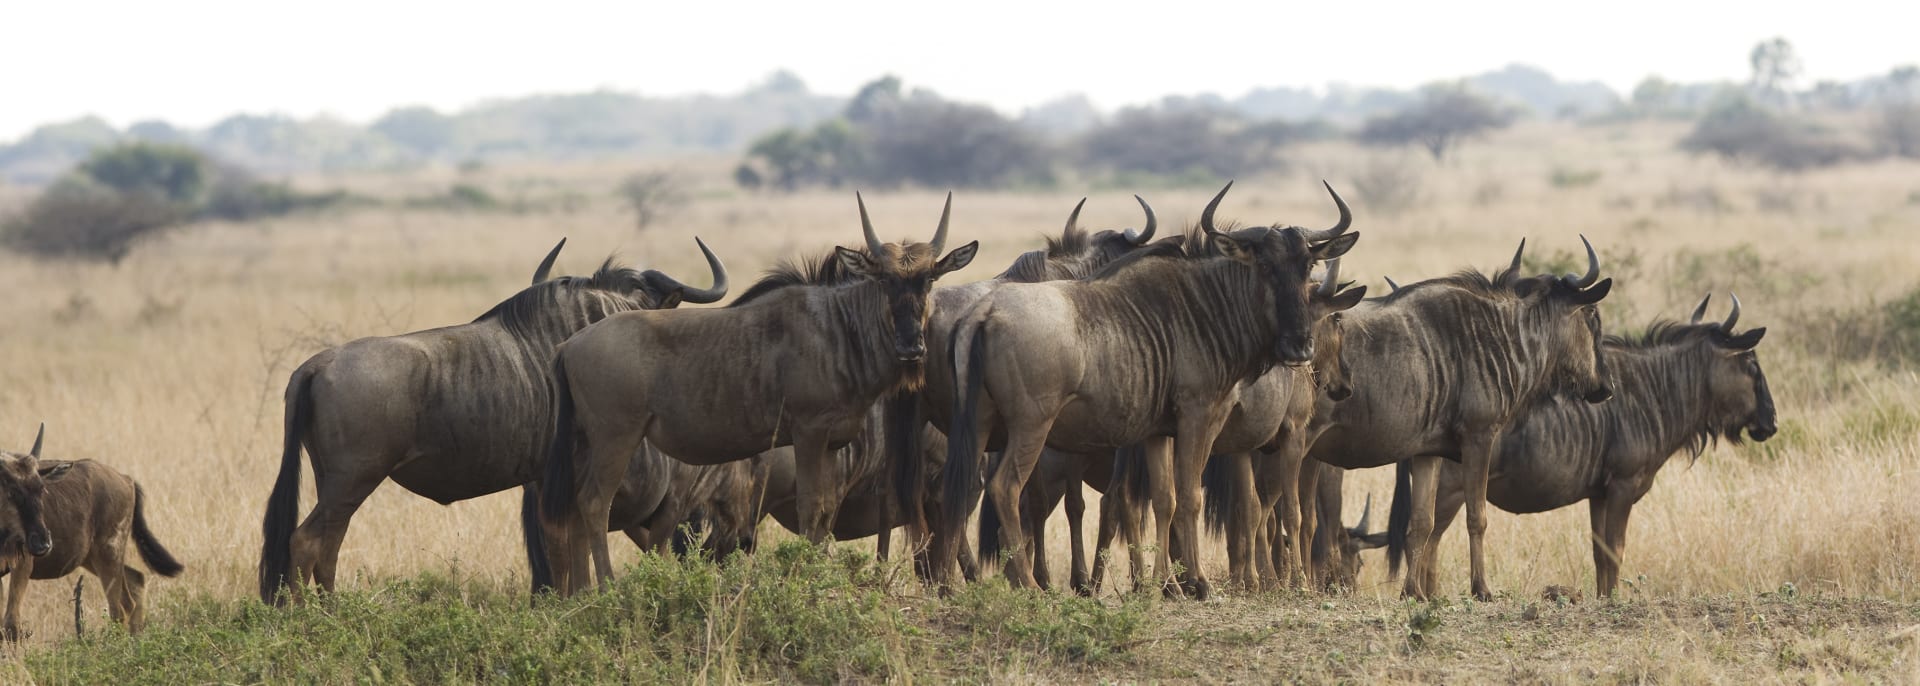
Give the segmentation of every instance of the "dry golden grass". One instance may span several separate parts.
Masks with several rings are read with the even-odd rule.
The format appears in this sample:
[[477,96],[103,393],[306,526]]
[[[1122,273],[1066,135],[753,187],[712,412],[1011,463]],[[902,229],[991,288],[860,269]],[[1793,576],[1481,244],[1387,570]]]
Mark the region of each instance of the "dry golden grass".
[[[1762,353],[1778,403],[1783,433],[1769,445],[1713,448],[1690,468],[1681,456],[1636,511],[1624,570],[1628,597],[1676,603],[1711,595],[1750,596],[1791,585],[1801,594],[1878,598],[1911,607],[1920,597],[1920,394],[1914,373],[1871,360],[1839,359],[1817,336],[1816,323],[1908,293],[1920,284],[1920,164],[1880,163],[1796,176],[1745,170],[1672,152],[1678,130],[1654,125],[1595,129],[1543,124],[1523,127],[1472,147],[1441,167],[1419,157],[1321,143],[1299,151],[1290,173],[1239,181],[1222,214],[1250,221],[1320,225],[1333,219],[1317,179],[1348,191],[1358,176],[1398,165],[1418,178],[1418,202],[1399,212],[1376,211],[1361,193],[1350,191],[1363,239],[1342,273],[1382,289],[1381,274],[1402,281],[1503,264],[1524,235],[1534,255],[1572,254],[1582,232],[1598,246],[1618,284],[1609,300],[1608,327],[1631,331],[1658,317],[1680,317],[1705,291],[1742,293],[1748,324],[1772,329]],[[24,449],[37,421],[47,421],[49,458],[100,458],[144,484],[154,529],[190,568],[185,578],[152,582],[150,597],[252,595],[261,511],[276,468],[286,375],[311,353],[349,339],[465,322],[524,285],[539,257],[562,235],[570,239],[559,270],[583,274],[609,252],[704,283],[692,235],[702,235],[729,263],[739,285],[776,260],[859,240],[848,191],[752,196],[726,188],[724,160],[673,162],[697,181],[691,205],[639,236],[611,194],[619,166],[488,169],[465,179],[530,195],[573,193],[588,201],[573,213],[478,214],[372,209],[236,225],[195,226],[141,247],[118,268],[0,257],[0,390],[0,443]],[[524,576],[512,493],[441,507],[388,484],[362,507],[341,557],[343,584],[434,570],[498,582]],[[1548,584],[1591,587],[1585,511],[1572,509],[1523,518],[1497,513],[1490,528],[1492,583],[1523,603]],[[982,254],[954,282],[987,277],[1058,229],[1080,191],[956,194],[954,239],[982,241]],[[939,215],[940,193],[918,191],[868,196],[883,237],[926,239]],[[25,621],[40,643],[69,634],[71,581],[36,584]],[[304,180],[387,196],[429,193],[461,177],[449,172]],[[1088,226],[1139,225],[1138,211],[1125,188],[1095,192],[1082,218]],[[1169,226],[1192,221],[1210,190],[1141,190]],[[1689,283],[1684,255],[1721,255],[1738,245],[1752,245],[1753,266]],[[1442,546],[1443,592],[1465,592],[1465,536],[1455,532]],[[1348,522],[1358,518],[1362,493],[1388,494],[1391,475],[1380,470],[1351,476]],[[1373,558],[1356,601],[1386,608],[1397,593]],[[1600,173],[1589,186],[1556,187],[1555,170]],[[1056,569],[1065,564],[1066,529],[1056,516],[1050,539]],[[97,588],[90,582],[90,625],[106,622]],[[1208,561],[1224,573],[1224,554]]]

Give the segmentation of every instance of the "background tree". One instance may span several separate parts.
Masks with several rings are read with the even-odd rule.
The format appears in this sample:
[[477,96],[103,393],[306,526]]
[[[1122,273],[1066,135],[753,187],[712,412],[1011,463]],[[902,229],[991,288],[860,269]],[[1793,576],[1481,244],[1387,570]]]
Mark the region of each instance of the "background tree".
[[684,207],[688,198],[682,181],[676,174],[662,169],[632,173],[623,179],[617,189],[619,195],[635,215],[636,228],[644,231],[660,219]]
[[1802,64],[1791,44],[1784,37],[1776,37],[1756,44],[1750,51],[1749,58],[1751,69],[1750,86],[1761,101],[1779,107],[1787,107],[1791,102],[1790,88],[1802,71]]
[[1460,83],[1433,84],[1423,89],[1420,99],[1412,105],[1394,113],[1368,119],[1357,136],[1361,142],[1373,145],[1404,145],[1416,143],[1424,147],[1436,162],[1441,161],[1463,141],[1508,126],[1513,118],[1512,113],[1492,100],[1477,93]]

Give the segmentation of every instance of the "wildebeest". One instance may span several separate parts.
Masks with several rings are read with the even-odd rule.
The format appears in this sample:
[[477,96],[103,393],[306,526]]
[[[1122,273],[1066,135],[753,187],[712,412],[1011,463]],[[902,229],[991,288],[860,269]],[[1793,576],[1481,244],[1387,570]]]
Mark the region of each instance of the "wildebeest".
[[[1280,366],[1238,386],[1230,415],[1216,438],[1206,472],[1216,484],[1245,490],[1232,509],[1239,522],[1228,539],[1235,578],[1252,589],[1260,587],[1250,563],[1256,531],[1265,531],[1265,513],[1272,513],[1279,494],[1256,501],[1254,497],[1254,450],[1270,453],[1260,460],[1263,475],[1275,480],[1273,488],[1293,487],[1294,478],[1279,475],[1297,471],[1307,443],[1305,432],[1319,391],[1336,400],[1350,394],[1348,377],[1340,359],[1341,335],[1340,312],[1357,304],[1365,296],[1365,287],[1340,290],[1337,258],[1328,262],[1326,271],[1309,299],[1314,340],[1313,364],[1309,367]],[[1097,554],[1107,549],[1116,531],[1138,532],[1144,529],[1144,489],[1124,487],[1141,481],[1144,475],[1132,472],[1145,468],[1139,459],[1118,460],[1119,475],[1112,474],[1108,456],[1081,457],[1046,450],[1023,496],[1029,501],[1025,513],[1037,578],[1046,567],[1039,541],[1047,517],[1061,496],[1067,497],[1072,537],[1072,577],[1077,590],[1086,592],[1103,577],[1106,562]],[[1093,577],[1089,584],[1078,517],[1085,504],[1076,502],[1083,481],[1104,493]],[[1224,526],[1228,513],[1226,496],[1209,487],[1207,498],[1211,523]],[[989,554],[999,547],[994,538],[996,520],[990,511],[982,514],[982,553]],[[1286,498],[1286,507],[1295,514],[1280,516],[1288,530],[1298,529],[1296,499]],[[1148,447],[1128,453],[1141,456]],[[1266,567],[1267,578],[1274,578],[1271,567]],[[1136,580],[1143,574],[1136,564]]]
[[[548,370],[554,347],[578,330],[619,311],[674,307],[680,302],[711,303],[724,296],[728,287],[724,265],[696,238],[715,279],[712,288],[695,290],[657,271],[621,268],[609,260],[592,276],[547,278],[564,240],[539,264],[531,285],[467,324],[387,337],[364,338],[315,354],[292,374],[286,392],[285,435],[280,469],[264,517],[258,589],[264,602],[272,602],[294,574],[329,591],[334,587],[337,558],[353,512],[388,477],[412,492],[444,504],[514,488],[536,480],[552,426]],[[302,446],[313,460],[318,503],[296,530]],[[538,526],[522,521],[529,537],[538,534]]]
[[[1343,360],[1344,335],[1343,312],[1356,306],[1365,296],[1366,286],[1341,290],[1338,280],[1339,260],[1329,261],[1327,272],[1309,300],[1314,324],[1315,354],[1310,368],[1275,368],[1253,383],[1243,384],[1233,412],[1216,441],[1208,467],[1213,482],[1207,492],[1209,518],[1226,529],[1231,575],[1248,588],[1259,589],[1263,578],[1282,583],[1281,571],[1292,576],[1304,569],[1307,541],[1302,535],[1280,536],[1302,531],[1299,479],[1307,448],[1326,420],[1314,421],[1317,408],[1324,415],[1326,403],[1343,400],[1352,394],[1352,377]],[[1285,551],[1269,550],[1274,541],[1286,541]]]
[[1360,553],[1365,550],[1388,546],[1388,531],[1371,531],[1371,494],[1367,496],[1361,520],[1353,527],[1342,526],[1343,484],[1346,471],[1314,460],[1307,460],[1302,465],[1300,483],[1302,515],[1315,515],[1316,520],[1329,523],[1324,526],[1303,526],[1302,535],[1311,539],[1309,547],[1308,574],[1313,583],[1329,591],[1355,588],[1361,565]]
[[[556,588],[568,595],[585,588],[589,550],[602,585],[612,576],[605,534],[610,501],[640,440],[649,440],[667,455],[694,464],[714,464],[748,458],[778,446],[793,445],[797,459],[799,507],[809,538],[822,541],[831,530],[832,506],[821,497],[821,484],[838,483],[830,451],[860,435],[872,406],[885,393],[921,384],[928,295],[936,278],[967,266],[979,249],[973,241],[942,257],[951,210],[950,194],[931,243],[882,244],[859,200],[866,250],[836,249],[832,267],[781,270],[762,280],[726,309],[621,313],[583,330],[558,348],[552,363],[556,428],[548,465],[542,513],[554,549]],[[826,273],[831,269],[857,278],[845,285]]]
[[100,580],[112,618],[136,633],[144,626],[145,574],[126,564],[127,545],[130,541],[145,564],[156,573],[171,578],[185,570],[153,535],[144,516],[144,490],[128,476],[92,460],[40,462],[44,424],[27,455],[0,450],[0,573],[10,577],[3,629],[5,640],[18,640],[20,605],[30,580],[58,579],[83,567]]
[[[985,486],[1013,551],[1006,573],[1014,585],[1036,587],[1021,525],[1021,491],[1045,446],[1082,454],[1111,450],[1159,436],[1174,436],[1173,460],[1150,460],[1149,473],[1161,542],[1177,518],[1184,559],[1196,559],[1200,472],[1215,436],[1230,413],[1234,388],[1277,364],[1307,364],[1314,352],[1306,301],[1308,272],[1313,262],[1341,256],[1358,240],[1343,202],[1341,223],[1329,230],[1258,227],[1221,232],[1212,218],[1226,187],[1203,210],[1199,232],[1128,255],[1084,280],[1002,285],[972,307],[954,333],[951,360],[957,382],[944,485],[946,492],[934,560],[950,558],[981,481],[981,451],[996,427],[1004,427],[1005,447]],[[1188,568],[1184,580],[1198,597],[1207,597],[1211,588],[1198,569]],[[1159,571],[1170,569],[1168,552],[1162,549]]]
[[[1673,455],[1687,449],[1696,457],[1720,436],[1739,443],[1743,430],[1756,441],[1767,441],[1776,431],[1775,405],[1754,347],[1766,333],[1765,327],[1735,333],[1741,309],[1737,297],[1725,322],[1700,323],[1709,302],[1703,298],[1688,324],[1657,322],[1636,340],[1610,336],[1603,345],[1614,398],[1598,406],[1556,394],[1534,402],[1502,437],[1487,482],[1487,501],[1506,511],[1523,514],[1549,511],[1585,500],[1589,503],[1597,596],[1611,596],[1616,587],[1631,509],[1652,487],[1656,474]],[[1439,540],[1466,497],[1468,476],[1460,465],[1441,466],[1432,539]],[[1391,523],[1397,545],[1406,526],[1406,497],[1397,491]],[[1404,553],[1398,544],[1389,554]]]
[[1491,279],[1473,271],[1405,286],[1385,298],[1365,303],[1346,314],[1346,359],[1352,368],[1354,396],[1331,406],[1330,425],[1313,443],[1308,455],[1327,464],[1350,469],[1382,466],[1412,459],[1413,499],[1409,540],[1415,562],[1404,592],[1422,599],[1434,592],[1431,535],[1436,460],[1460,461],[1466,470],[1473,594],[1489,600],[1483,551],[1486,475],[1499,436],[1536,397],[1569,386],[1591,403],[1608,398],[1597,303],[1610,291],[1611,279],[1600,280],[1598,257],[1587,244],[1588,268],[1584,275],[1521,277],[1523,242],[1508,268]]

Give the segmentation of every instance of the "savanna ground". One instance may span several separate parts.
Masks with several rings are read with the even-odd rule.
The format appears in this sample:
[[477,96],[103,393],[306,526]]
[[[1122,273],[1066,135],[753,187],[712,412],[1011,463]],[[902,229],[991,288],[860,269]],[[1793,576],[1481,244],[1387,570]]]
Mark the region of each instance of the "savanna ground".
[[[1635,332],[1658,317],[1681,318],[1705,292],[1742,295],[1745,324],[1770,328],[1761,356],[1779,406],[1781,433],[1770,441],[1677,457],[1635,514],[1619,600],[1543,601],[1548,584],[1591,590],[1591,559],[1583,507],[1521,518],[1495,511],[1489,533],[1494,603],[1466,600],[1465,536],[1456,530],[1442,546],[1442,602],[1404,603],[1373,555],[1354,594],[1235,594],[1202,604],[1111,592],[1094,600],[1008,591],[996,581],[937,598],[899,566],[871,562],[869,542],[839,543],[829,552],[769,543],[758,557],[723,566],[650,560],[616,545],[629,571],[613,592],[528,608],[513,493],[442,507],[387,484],[362,507],[341,557],[343,593],[299,609],[266,609],[254,601],[259,519],[276,467],[286,375],[313,352],[351,339],[465,322],[524,285],[538,259],[562,235],[570,239],[557,271],[585,274],[608,253],[705,284],[693,234],[702,235],[731,266],[738,291],[761,267],[860,240],[850,191],[757,196],[728,187],[724,159],[677,162],[695,187],[687,207],[639,233],[610,190],[629,165],[523,166],[299,179],[391,199],[439,194],[455,181],[481,185],[524,211],[405,210],[400,202],[248,224],[195,225],[139,247],[119,267],[0,258],[0,436],[22,450],[39,420],[48,422],[47,457],[102,459],[142,482],[156,533],[190,568],[182,578],[149,583],[149,633],[131,639],[110,628],[96,581],[87,581],[84,638],[73,639],[72,580],[35,583],[25,605],[30,636],[0,668],[43,683],[826,680],[854,678],[1015,681],[1917,681],[1920,677],[1920,391],[1920,164],[1876,163],[1787,176],[1674,153],[1680,129],[1650,124],[1584,128],[1539,123],[1467,147],[1448,163],[1327,143],[1297,149],[1288,172],[1238,182],[1222,216],[1318,226],[1334,218],[1317,180],[1328,178],[1353,201],[1362,240],[1341,273],[1373,286],[1504,264],[1522,236],[1537,267],[1571,267],[1584,232],[1618,283],[1604,310],[1610,331]],[[988,277],[1058,228],[1075,199],[1092,190],[1082,223],[1097,228],[1140,224],[1130,193],[1145,195],[1168,226],[1192,222],[1211,190],[1067,183],[1057,191],[957,193],[952,236],[983,241],[982,255],[952,282]],[[868,195],[882,237],[926,239],[940,211],[937,191]],[[1391,475],[1380,469],[1350,476],[1347,521],[1357,520],[1366,492],[1387,498]],[[1066,526],[1056,515],[1049,539],[1056,578],[1064,578]],[[1224,552],[1212,546],[1207,570],[1224,577]],[[0,188],[0,206],[17,207],[24,195]]]

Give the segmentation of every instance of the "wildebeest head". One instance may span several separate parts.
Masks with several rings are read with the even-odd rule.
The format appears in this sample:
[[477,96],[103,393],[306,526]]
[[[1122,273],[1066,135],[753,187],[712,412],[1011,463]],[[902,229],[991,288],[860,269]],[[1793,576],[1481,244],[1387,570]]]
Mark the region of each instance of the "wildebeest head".
[[1339,522],[1332,522],[1335,526],[1327,532],[1337,538],[1338,555],[1331,560],[1324,581],[1329,588],[1350,589],[1356,588],[1359,575],[1363,565],[1362,551],[1384,547],[1388,544],[1388,532],[1382,531],[1369,533],[1371,514],[1371,494],[1368,494],[1360,521],[1353,527],[1341,527]]
[[843,270],[850,275],[879,284],[888,301],[896,360],[917,367],[923,363],[926,352],[924,332],[928,316],[927,300],[934,282],[941,276],[963,268],[971,262],[978,249],[978,241],[970,242],[941,257],[948,233],[952,196],[950,192],[931,243],[907,242],[883,243],[877,236],[861,197],[856,193],[866,246],[865,251],[836,247],[836,256]]
[[1700,323],[1711,296],[1703,299],[1692,315],[1690,329],[1697,329],[1710,349],[1707,383],[1710,389],[1709,425],[1720,428],[1728,440],[1738,443],[1743,428],[1755,441],[1765,441],[1777,432],[1775,409],[1766,378],[1754,349],[1766,333],[1765,326],[1735,334],[1734,327],[1740,316],[1740,300],[1734,295],[1731,311],[1727,319],[1720,323]]
[[42,513],[42,501],[46,483],[57,481],[71,469],[72,462],[59,462],[43,466],[38,462],[45,428],[43,424],[30,452],[24,455],[0,450],[0,555],[6,555],[20,549],[36,558],[51,552],[53,542]]
[[1201,227],[1215,252],[1224,258],[1251,267],[1274,297],[1279,328],[1275,353],[1280,362],[1291,365],[1307,364],[1314,360],[1313,322],[1308,306],[1308,276],[1313,263],[1340,257],[1354,246],[1359,233],[1345,233],[1351,225],[1352,215],[1346,203],[1327,185],[1328,190],[1340,211],[1340,221],[1333,227],[1322,231],[1294,227],[1255,227],[1221,231],[1214,226],[1214,213],[1233,183],[1229,182],[1207,205],[1201,216]]
[[1344,345],[1344,329],[1342,312],[1358,304],[1365,296],[1367,287],[1347,288],[1338,281],[1340,258],[1327,261],[1326,272],[1319,283],[1314,287],[1309,300],[1311,310],[1309,315],[1315,323],[1313,328],[1314,344],[1313,373],[1316,385],[1321,388],[1330,400],[1340,401],[1352,396],[1351,376],[1342,356]]
[[696,237],[696,242],[707,262],[713,277],[713,286],[705,289],[693,288],[657,270],[638,271],[614,266],[612,258],[608,259],[596,274],[588,277],[564,276],[549,280],[548,275],[566,241],[562,239],[541,262],[532,278],[532,288],[545,284],[559,296],[578,290],[595,290],[617,295],[628,301],[629,307],[641,309],[672,309],[682,302],[701,304],[717,302],[728,292],[728,279],[724,265],[702,240]]
[[1495,278],[1495,283],[1518,295],[1526,308],[1524,334],[1532,339],[1529,347],[1554,359],[1558,375],[1586,401],[1597,403],[1613,397],[1600,345],[1603,339],[1601,320],[1597,305],[1610,291],[1612,279],[1600,279],[1599,259],[1591,244],[1581,236],[1588,260],[1588,269],[1584,275],[1519,277],[1526,242],[1522,240],[1509,267]]

